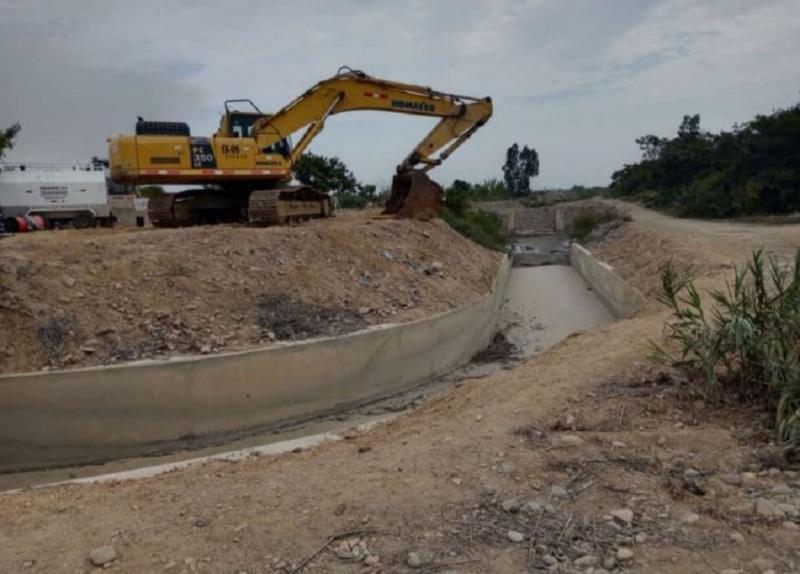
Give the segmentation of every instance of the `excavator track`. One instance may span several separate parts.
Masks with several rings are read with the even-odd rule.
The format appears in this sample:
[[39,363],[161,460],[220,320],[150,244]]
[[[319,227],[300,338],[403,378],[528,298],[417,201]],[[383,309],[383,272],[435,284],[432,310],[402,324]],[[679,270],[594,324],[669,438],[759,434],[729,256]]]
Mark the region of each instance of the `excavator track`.
[[173,211],[175,196],[172,194],[165,194],[165,195],[153,197],[148,200],[148,217],[153,226],[160,227],[176,227],[178,224]]
[[255,191],[250,194],[248,210],[248,220],[251,224],[261,226],[284,225],[315,218],[323,218],[332,216],[331,202],[328,195],[305,186]]
[[210,189],[194,189],[172,194],[166,194],[151,198],[148,202],[148,216],[152,224],[157,227],[180,227],[201,224],[210,224],[230,222],[242,222],[247,220],[247,202],[249,194],[245,192],[229,191]]

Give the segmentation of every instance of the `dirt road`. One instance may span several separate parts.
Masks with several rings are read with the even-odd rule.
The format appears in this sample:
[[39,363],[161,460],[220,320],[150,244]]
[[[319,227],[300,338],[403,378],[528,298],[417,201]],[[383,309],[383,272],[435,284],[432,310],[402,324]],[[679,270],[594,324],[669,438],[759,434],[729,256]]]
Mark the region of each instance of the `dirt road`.
[[[769,414],[709,402],[677,375],[649,362],[649,341],[660,336],[664,315],[656,305],[649,305],[638,316],[576,335],[515,369],[471,382],[374,430],[310,450],[234,463],[216,462],[164,476],[124,483],[68,486],[4,496],[0,510],[0,572],[88,572],[94,569],[89,559],[93,548],[111,546],[93,557],[117,572],[462,572],[627,572],[734,573],[797,572],[800,567],[800,474],[786,464],[771,441]],[[674,220],[634,207],[633,221],[622,226],[597,250],[648,295],[654,293],[659,265],[670,259],[698,270],[704,285],[718,284],[730,275],[730,265],[745,260],[750,249],[763,246],[785,255],[800,245],[800,226],[780,228]]]

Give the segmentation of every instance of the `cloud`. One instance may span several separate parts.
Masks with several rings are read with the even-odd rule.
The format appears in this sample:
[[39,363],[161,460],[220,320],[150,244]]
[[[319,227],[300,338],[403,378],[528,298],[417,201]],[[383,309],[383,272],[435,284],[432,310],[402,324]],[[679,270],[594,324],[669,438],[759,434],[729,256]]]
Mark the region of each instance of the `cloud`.
[[[249,96],[264,109],[275,110],[345,64],[385,77],[476,96],[492,95],[496,116],[436,172],[440,180],[498,178],[506,147],[514,141],[535,146],[542,156],[542,174],[535,186],[605,183],[613,170],[639,155],[633,140],[644,133],[674,131],[684,113],[702,113],[706,128],[719,129],[798,99],[798,82],[793,57],[800,45],[800,5],[794,0],[737,1],[627,0],[557,2],[538,0],[391,1],[311,0],[261,2],[230,0],[224,3],[200,0],[142,1],[134,3],[90,1],[0,0],[0,126],[19,120],[24,128],[11,159],[45,161],[80,160],[105,152],[105,138],[132,130],[135,117],[189,121],[195,134],[214,132],[224,99]],[[395,166],[428,130],[432,120],[363,112],[334,117],[311,147],[315,152],[339,155],[363,180],[388,182]]]

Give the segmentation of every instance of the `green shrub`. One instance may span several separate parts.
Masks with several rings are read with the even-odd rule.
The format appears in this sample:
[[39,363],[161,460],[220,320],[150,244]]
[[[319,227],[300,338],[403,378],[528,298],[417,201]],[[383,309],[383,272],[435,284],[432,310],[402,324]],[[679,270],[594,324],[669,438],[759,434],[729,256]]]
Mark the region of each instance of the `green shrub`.
[[672,318],[666,323],[665,338],[677,346],[678,354],[673,355],[656,345],[659,355],[674,362],[705,382],[710,392],[729,393],[748,400],[760,401],[775,411],[777,436],[787,449],[796,452],[800,444],[800,250],[796,256],[793,266],[784,267],[773,257],[767,258],[761,250],[754,252],[749,263],[736,271],[733,283],[724,290],[713,290],[709,294],[715,306],[708,310],[689,275],[677,272],[670,264],[662,271],[662,289],[658,299],[672,310]]
[[501,219],[495,214],[481,210],[467,210],[462,213],[458,213],[445,206],[441,216],[453,229],[475,242],[490,249],[501,251],[506,249],[506,238]]
[[598,226],[617,220],[622,221],[626,221],[630,220],[630,216],[626,213],[622,212],[613,206],[606,206],[602,207],[591,207],[583,210],[576,216],[568,227],[568,232],[572,239],[578,242],[584,242]]
[[361,209],[367,206],[371,200],[366,196],[354,193],[346,192],[340,192],[335,195],[338,204],[338,208],[347,209],[351,208],[356,209]]

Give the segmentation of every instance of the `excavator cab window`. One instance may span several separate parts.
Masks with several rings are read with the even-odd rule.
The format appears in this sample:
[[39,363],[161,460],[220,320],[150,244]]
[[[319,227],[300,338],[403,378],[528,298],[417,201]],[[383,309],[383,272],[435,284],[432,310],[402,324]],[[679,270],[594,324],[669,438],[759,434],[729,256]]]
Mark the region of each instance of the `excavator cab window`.
[[251,137],[252,125],[260,116],[251,114],[230,113],[230,123],[231,137],[236,137],[240,138],[247,137]]
[[278,141],[263,149],[261,153],[268,154],[280,154],[286,157],[291,156],[291,147],[287,139],[285,138]]

